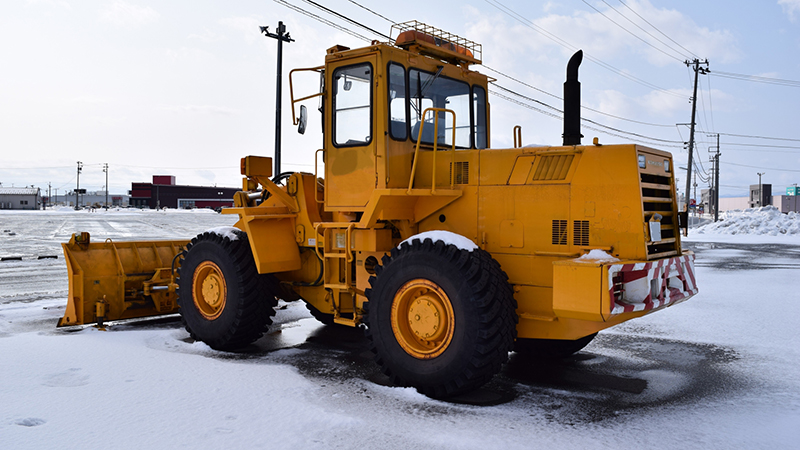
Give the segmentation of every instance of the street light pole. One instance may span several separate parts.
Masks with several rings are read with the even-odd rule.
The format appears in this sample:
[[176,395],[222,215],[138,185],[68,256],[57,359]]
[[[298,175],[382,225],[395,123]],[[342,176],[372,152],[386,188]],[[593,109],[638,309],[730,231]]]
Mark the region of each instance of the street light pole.
[[757,173],[759,177],[759,193],[758,206],[761,207],[763,202],[762,182],[761,176],[765,174],[766,173]]
[[106,192],[105,193],[105,201],[104,205],[107,210],[108,206],[108,163],[105,163],[104,166],[103,170],[105,173],[106,182],[105,183]]
[[76,184],[77,184],[75,193],[76,197],[76,201],[75,208],[77,209],[79,205],[79,190],[80,192],[79,184],[80,174],[82,170],[83,164],[80,160],[77,163],[77,180]]
[[276,80],[277,86],[276,90],[275,143],[275,159],[274,164],[275,170],[274,177],[276,181],[281,174],[281,111],[282,75],[282,48],[284,42],[289,43],[294,42],[282,21],[279,21],[276,33],[269,32],[269,27],[260,27],[261,32],[267,37],[276,39],[278,44],[277,55],[277,71]]

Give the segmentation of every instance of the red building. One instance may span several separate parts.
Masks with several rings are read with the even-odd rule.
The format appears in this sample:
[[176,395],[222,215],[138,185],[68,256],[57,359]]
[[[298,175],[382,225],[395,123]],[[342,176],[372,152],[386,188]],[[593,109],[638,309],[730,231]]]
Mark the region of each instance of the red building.
[[130,205],[135,207],[164,208],[179,208],[184,209],[195,208],[210,208],[215,209],[233,206],[233,194],[241,189],[237,188],[209,186],[191,186],[177,185],[175,176],[169,175],[153,175],[152,183],[139,182],[132,183],[132,188],[130,192]]

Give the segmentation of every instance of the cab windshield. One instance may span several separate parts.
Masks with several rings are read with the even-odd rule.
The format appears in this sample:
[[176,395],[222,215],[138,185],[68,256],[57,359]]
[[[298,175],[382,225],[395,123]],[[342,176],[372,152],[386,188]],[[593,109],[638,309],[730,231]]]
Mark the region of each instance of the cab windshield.
[[[485,148],[487,144],[486,103],[485,89],[480,86],[471,86],[467,83],[434,73],[411,68],[407,71],[399,64],[391,63],[389,67],[389,86],[390,124],[389,129],[391,137],[397,140],[404,140],[410,137],[413,142],[420,140],[423,144],[449,146],[453,145],[453,130],[455,130],[455,147],[460,148]],[[428,108],[446,109],[455,112],[455,122],[453,114],[441,112],[423,112]]]

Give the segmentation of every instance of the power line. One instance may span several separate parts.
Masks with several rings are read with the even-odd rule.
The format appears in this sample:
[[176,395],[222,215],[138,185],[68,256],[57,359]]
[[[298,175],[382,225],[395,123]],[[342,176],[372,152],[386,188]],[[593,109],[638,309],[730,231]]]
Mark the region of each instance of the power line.
[[720,161],[720,163],[724,164],[737,166],[751,168],[767,170],[786,172],[793,172],[800,173],[800,170],[785,169],[771,168],[756,166],[748,165],[733,163],[725,161]]
[[[488,66],[485,63],[480,65],[493,72],[543,94],[557,99],[563,101],[561,97],[525,82],[519,79]],[[614,115],[597,110],[581,104],[581,108],[592,112],[624,121],[643,125],[666,128],[670,128],[674,125],[658,124],[634,120]],[[348,0],[352,3],[360,7],[390,23],[394,24],[397,23],[379,13],[364,6],[353,0]]]
[[[582,122],[589,123],[596,127],[586,126],[586,128],[610,134],[614,136],[626,139],[638,138],[640,140],[645,140],[657,142],[659,144],[648,143],[648,145],[660,145],[672,147],[681,148],[683,143],[678,141],[667,140],[643,135],[608,126],[592,120],[591,119],[581,118]],[[527,101],[535,103],[544,107],[552,111],[546,111],[528,104],[515,100],[500,94],[495,91],[491,91],[493,95],[497,96],[537,111],[546,115],[560,119],[562,118],[563,111],[553,106],[529,97],[494,83],[493,86]]]
[[[726,147],[726,151],[732,151],[754,153],[777,153],[796,154],[800,154],[800,151],[784,150],[773,150],[769,149],[757,150],[750,149],[734,148]],[[727,145],[738,145],[735,143],[724,143]]]
[[620,3],[630,10],[634,14],[657,31],[675,44],[690,54],[695,58],[699,59],[699,57],[664,33],[654,25],[648,21],[629,6],[624,2],[620,0]]
[[763,136],[751,135],[747,135],[727,133],[717,133],[725,136],[738,137],[755,139],[774,140],[800,142],[800,139],[792,138],[767,137]]
[[392,38],[388,36],[371,28],[330,9],[311,0],[303,0],[303,1],[327,12],[355,25],[367,30],[371,32],[388,40]]
[[767,77],[734,73],[714,70],[715,71],[708,71],[713,75],[719,76],[725,78],[734,79],[744,81],[756,82],[790,87],[800,87],[800,81],[782,79]]
[[366,7],[355,1],[351,0],[349,0],[350,2],[363,9],[385,20],[394,25],[397,23],[380,14],[376,12],[371,9]]
[[[555,35],[547,31],[504,5],[497,0],[485,0],[487,3],[526,26],[543,35],[549,39],[572,51],[576,51],[578,48]],[[660,87],[641,79],[627,73],[598,59],[584,53],[584,57],[590,61],[622,77],[652,89],[660,91],[679,98],[685,98],[684,96]]]
[[371,43],[372,40],[360,34],[346,28],[333,22],[292,4],[284,0],[273,0],[273,1],[299,13],[305,15],[331,27],[357,38]]
[[726,142],[725,145],[731,145],[745,147],[769,148],[797,149],[800,149],[800,146],[790,146],[776,145],[756,144],[742,143]]
[[638,28],[643,32],[660,43],[674,52],[682,56],[682,58],[687,59],[686,55],[677,50],[673,47],[659,39],[646,30],[626,16],[619,11],[604,0],[600,0],[605,4],[614,11],[622,17]]
[[[482,64],[483,67],[495,73],[541,93],[559,100],[563,101],[563,98],[532,85],[484,64]],[[671,128],[675,125],[658,124],[634,120],[618,116],[594,109],[585,105],[581,105],[581,108],[599,114],[620,120],[638,124],[657,127]]]
[[[649,42],[639,36],[638,36],[609,17],[599,10],[590,4],[586,0],[582,0],[585,4],[617,26],[642,42],[663,54],[680,62],[684,62],[681,59],[673,55],[668,54],[663,50],[656,47]],[[611,6],[606,3],[606,5]]]

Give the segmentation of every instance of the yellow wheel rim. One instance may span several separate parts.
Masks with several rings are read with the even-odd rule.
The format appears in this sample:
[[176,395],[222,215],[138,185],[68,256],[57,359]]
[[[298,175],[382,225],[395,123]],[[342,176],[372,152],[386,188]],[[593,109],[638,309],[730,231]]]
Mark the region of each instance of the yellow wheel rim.
[[227,289],[224,277],[220,268],[213,262],[209,261],[205,261],[196,268],[194,273],[192,287],[193,300],[195,305],[201,314],[208,320],[213,320],[220,316],[224,309],[227,298]]
[[448,347],[453,337],[455,320],[452,305],[447,295],[437,284],[425,279],[414,279],[404,284],[396,293],[393,302],[391,312],[391,323],[394,336],[402,348],[410,355],[418,359],[430,359],[441,355]]

